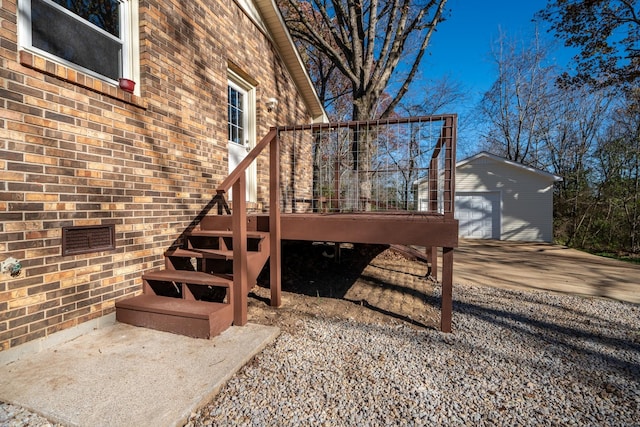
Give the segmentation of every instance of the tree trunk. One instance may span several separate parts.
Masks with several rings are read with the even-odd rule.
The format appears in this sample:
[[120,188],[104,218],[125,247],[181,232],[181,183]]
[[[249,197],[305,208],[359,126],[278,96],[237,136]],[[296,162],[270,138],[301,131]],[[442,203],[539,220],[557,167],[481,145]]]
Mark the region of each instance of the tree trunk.
[[316,213],[320,212],[322,208],[322,190],[319,186],[319,164],[320,166],[319,152],[321,140],[321,136],[320,132],[316,132],[314,136],[313,154],[312,165],[313,170],[312,173],[312,195],[313,193],[312,202],[312,211]]
[[[353,170],[357,183],[357,199],[355,206],[357,206],[359,211],[371,211],[372,193],[372,156],[373,144],[371,140],[370,129],[358,127],[352,130],[352,136],[351,149],[353,161]],[[361,98],[359,99],[354,99],[353,108],[353,117],[355,121],[363,121],[370,120],[372,115],[371,111],[372,107]]]

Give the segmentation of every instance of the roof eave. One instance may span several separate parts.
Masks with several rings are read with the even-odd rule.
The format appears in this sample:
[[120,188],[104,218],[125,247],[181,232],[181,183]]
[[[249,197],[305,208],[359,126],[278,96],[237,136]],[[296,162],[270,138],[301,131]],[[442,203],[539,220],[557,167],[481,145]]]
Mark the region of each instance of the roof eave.
[[327,115],[319,99],[310,77],[307,71],[279,10],[274,0],[253,0],[257,7],[268,30],[272,37],[277,49],[290,72],[297,88],[304,100],[311,113],[314,122],[324,123],[328,122]]
[[504,163],[515,167],[520,168],[539,175],[544,176],[549,178],[555,182],[559,182],[563,181],[563,177],[544,171],[509,160],[490,153],[486,151],[483,151],[460,161],[456,163],[456,168],[463,166],[481,157],[487,157],[496,161]]

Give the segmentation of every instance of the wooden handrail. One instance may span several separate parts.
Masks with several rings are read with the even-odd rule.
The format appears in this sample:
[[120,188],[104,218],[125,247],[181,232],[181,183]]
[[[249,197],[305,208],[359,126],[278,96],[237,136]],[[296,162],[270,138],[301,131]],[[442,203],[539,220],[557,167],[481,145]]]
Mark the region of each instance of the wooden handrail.
[[277,135],[277,128],[271,128],[267,135],[256,145],[238,165],[216,189],[217,193],[226,193],[246,170],[251,164],[271,142]]
[[432,154],[432,160],[438,157],[444,144],[446,146],[450,141],[452,134],[451,130],[454,125],[456,121],[456,116],[449,116],[444,119],[444,124],[441,129],[440,136],[437,141],[436,145]]
[[[233,237],[233,306],[234,324],[240,326],[247,324],[247,309],[248,305],[247,298],[248,291],[247,286],[247,241],[246,182],[245,171],[267,146],[271,146],[270,163],[270,171],[272,183],[277,172],[277,160],[279,155],[277,141],[278,130],[272,127],[267,134],[246,156],[216,189],[221,202],[225,207],[224,193],[233,188],[233,207],[231,212]],[[279,247],[280,241],[278,204],[277,200],[278,190],[271,188],[272,203],[275,198],[276,208],[270,210],[271,251],[275,251],[276,244],[278,249],[276,253],[271,252],[270,261],[272,276],[279,280],[271,285],[272,293],[272,305],[280,305],[280,291],[279,272],[280,266]],[[274,276],[273,270],[278,270],[277,276]],[[276,176],[275,180],[276,186],[278,181]],[[226,207],[226,213],[230,213]]]
[[445,193],[444,200],[444,213],[445,217],[452,219],[454,218],[455,201],[455,178],[456,156],[456,144],[453,143],[456,137],[455,133],[457,122],[457,117],[455,116],[445,120],[444,133],[444,137],[446,142],[445,147],[445,175],[444,189]]

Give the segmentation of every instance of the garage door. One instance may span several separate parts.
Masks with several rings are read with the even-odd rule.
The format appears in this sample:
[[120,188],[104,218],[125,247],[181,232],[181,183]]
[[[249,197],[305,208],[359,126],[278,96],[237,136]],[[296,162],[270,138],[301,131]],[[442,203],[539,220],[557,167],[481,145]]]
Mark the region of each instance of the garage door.
[[500,193],[496,192],[489,192],[487,193],[456,193],[455,202],[455,216],[459,221],[459,236],[463,238],[482,239],[500,239]]

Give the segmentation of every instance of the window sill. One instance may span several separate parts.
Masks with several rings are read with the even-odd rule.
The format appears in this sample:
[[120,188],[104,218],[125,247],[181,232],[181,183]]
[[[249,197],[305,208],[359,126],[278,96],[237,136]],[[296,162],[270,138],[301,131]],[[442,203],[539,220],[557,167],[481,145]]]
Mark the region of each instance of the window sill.
[[125,91],[115,85],[87,75],[83,73],[27,51],[21,50],[19,53],[20,64],[24,66],[41,72],[45,74],[75,85],[126,103],[141,108],[146,109],[147,105],[141,97]]

